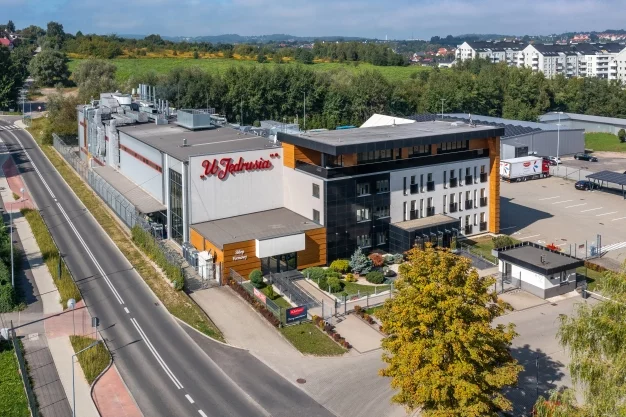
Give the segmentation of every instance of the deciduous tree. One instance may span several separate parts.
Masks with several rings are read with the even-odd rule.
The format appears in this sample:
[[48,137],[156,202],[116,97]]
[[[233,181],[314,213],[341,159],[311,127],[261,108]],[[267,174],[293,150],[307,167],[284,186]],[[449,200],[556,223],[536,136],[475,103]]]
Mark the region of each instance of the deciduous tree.
[[410,410],[421,408],[422,415],[428,417],[445,417],[460,416],[473,417],[496,416],[500,410],[511,410],[511,404],[502,393],[502,388],[516,384],[521,367],[509,352],[512,339],[516,336],[513,324],[492,326],[492,321],[511,308],[491,291],[494,282],[493,278],[479,276],[468,259],[454,255],[446,250],[437,250],[428,245],[425,250],[414,248],[408,252],[408,262],[400,266],[400,277],[395,283],[396,293],[377,313],[388,336],[382,342],[383,360],[388,366],[380,371],[381,375],[391,378],[391,386],[398,391],[392,401],[405,405]]
[[44,49],[32,59],[29,65],[29,71],[38,84],[45,86],[52,86],[58,83],[66,83],[69,77],[68,61],[64,53],[60,51],[51,49]]
[[83,100],[90,100],[92,97],[97,98],[101,92],[110,92],[115,91],[116,87],[115,75],[117,69],[115,65],[107,61],[96,59],[89,59],[81,62],[72,74],[72,78],[79,88],[79,93]]

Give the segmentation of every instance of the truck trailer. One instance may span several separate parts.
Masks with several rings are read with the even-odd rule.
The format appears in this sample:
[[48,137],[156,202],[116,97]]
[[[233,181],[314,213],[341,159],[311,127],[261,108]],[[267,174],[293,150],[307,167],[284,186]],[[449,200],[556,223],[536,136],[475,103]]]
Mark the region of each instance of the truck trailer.
[[526,157],[522,157],[503,160],[500,163],[500,175],[503,180],[510,182],[515,182],[535,179],[544,178],[549,176],[549,162],[546,161],[539,157],[528,156]]

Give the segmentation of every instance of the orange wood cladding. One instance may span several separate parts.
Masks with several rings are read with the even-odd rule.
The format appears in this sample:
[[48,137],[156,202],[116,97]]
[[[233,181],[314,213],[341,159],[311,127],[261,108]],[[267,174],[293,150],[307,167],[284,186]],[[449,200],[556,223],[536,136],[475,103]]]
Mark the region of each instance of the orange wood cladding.
[[438,144],[432,144],[431,147],[431,155],[437,155],[438,149]]
[[[255,240],[248,240],[250,241],[245,241],[227,244],[224,245],[223,254],[224,258],[223,265],[223,271],[224,277],[227,277],[231,268],[233,269],[243,277],[247,279],[252,270],[261,268],[261,263],[260,259],[256,257],[256,244]],[[242,255],[248,257],[245,259],[234,260],[234,257],[241,256],[236,252],[241,250],[244,251]]]
[[314,266],[326,265],[326,229],[323,228],[316,229],[305,231],[305,250],[297,252],[297,268],[302,269]]
[[205,247],[205,238],[194,229],[192,227],[190,230],[190,242],[198,251],[202,251],[206,250]]
[[357,166],[357,154],[346,154],[342,156],[343,167]]
[[488,143],[490,158],[490,176],[489,181],[490,185],[489,212],[489,232],[494,233],[499,233],[500,229],[500,176],[499,172],[500,156],[500,138],[498,137],[488,139]]
[[477,149],[485,149],[489,148],[489,142],[490,142],[496,139],[497,138],[490,138],[488,139],[478,139],[470,140],[469,143],[469,148],[470,150]]
[[284,165],[291,168],[295,168],[296,161],[300,161],[311,164],[316,165],[321,165],[321,152],[297,146],[290,144],[284,143],[282,144],[283,150],[283,161]]
[[283,162],[284,166],[291,168],[295,168],[295,146],[292,144],[284,143],[283,141],[282,145],[283,151]]

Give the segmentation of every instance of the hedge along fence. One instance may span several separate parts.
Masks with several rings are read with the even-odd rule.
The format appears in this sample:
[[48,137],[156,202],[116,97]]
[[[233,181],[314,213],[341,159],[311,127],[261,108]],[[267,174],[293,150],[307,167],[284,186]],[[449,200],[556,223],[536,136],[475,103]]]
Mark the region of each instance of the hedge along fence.
[[168,261],[164,252],[161,248],[158,243],[149,232],[143,229],[136,224],[131,230],[133,242],[139,246],[148,256],[153,261],[162,269],[169,281],[173,283],[175,290],[182,290],[184,287],[184,276],[183,271],[180,266]]
[[78,302],[82,298],[78,288],[65,264],[62,260],[57,247],[49,231],[47,226],[38,211],[31,209],[22,209],[21,212],[29,224],[42,255],[43,260],[47,267],[52,277],[60,296],[60,302],[65,309],[68,299],[73,298]]

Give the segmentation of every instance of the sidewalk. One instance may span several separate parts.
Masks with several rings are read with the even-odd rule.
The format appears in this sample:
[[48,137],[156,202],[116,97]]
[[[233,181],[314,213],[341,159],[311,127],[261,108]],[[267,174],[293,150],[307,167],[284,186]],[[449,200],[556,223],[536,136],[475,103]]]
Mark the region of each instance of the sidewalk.
[[106,399],[99,398],[99,404],[103,407],[99,413],[91,396],[91,390],[77,361],[72,365],[73,350],[69,336],[73,334],[94,336],[89,313],[82,300],[77,305],[74,312],[64,311],[59,301],[59,295],[38,247],[29,225],[19,211],[22,207],[33,208],[33,203],[26,189],[23,194],[25,200],[13,205],[13,193],[21,195],[20,189],[26,188],[12,159],[4,155],[0,160],[2,164],[2,171],[0,175],[0,197],[12,214],[15,231],[21,242],[43,309],[39,319],[33,323],[25,324],[23,319],[18,333],[27,336],[22,338],[35,393],[43,416],[64,417],[72,415],[72,369],[75,373],[76,415],[92,417],[142,416],[140,412],[118,374],[113,365],[105,376],[115,381],[115,375],[120,382],[107,385],[117,387],[114,393],[109,392]]

